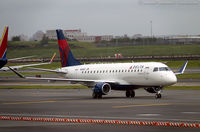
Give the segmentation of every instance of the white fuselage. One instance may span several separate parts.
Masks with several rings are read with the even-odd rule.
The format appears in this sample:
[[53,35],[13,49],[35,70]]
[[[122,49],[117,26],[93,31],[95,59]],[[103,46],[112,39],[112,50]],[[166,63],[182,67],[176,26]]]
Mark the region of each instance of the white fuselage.
[[[78,66],[65,67],[58,69],[59,71],[66,72],[65,77],[69,79],[78,79],[105,80],[114,81],[118,83],[120,85],[127,85],[148,86],[161,86],[161,87],[175,84],[177,81],[177,79],[175,75],[168,67],[168,66],[162,63],[154,62],[146,62],[142,63],[125,63],[95,64],[78,65]],[[156,67],[159,70],[155,70]]]

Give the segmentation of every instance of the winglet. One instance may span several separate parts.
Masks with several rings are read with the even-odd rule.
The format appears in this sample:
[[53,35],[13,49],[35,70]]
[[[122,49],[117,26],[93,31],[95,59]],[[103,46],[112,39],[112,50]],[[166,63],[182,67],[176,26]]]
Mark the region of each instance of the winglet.
[[56,53],[54,53],[52,58],[51,59],[49,63],[50,65],[52,63],[56,55]]
[[8,68],[21,78],[26,78],[24,76],[10,67],[8,65]]
[[185,63],[177,73],[175,73],[176,75],[183,74],[188,63],[187,59]]

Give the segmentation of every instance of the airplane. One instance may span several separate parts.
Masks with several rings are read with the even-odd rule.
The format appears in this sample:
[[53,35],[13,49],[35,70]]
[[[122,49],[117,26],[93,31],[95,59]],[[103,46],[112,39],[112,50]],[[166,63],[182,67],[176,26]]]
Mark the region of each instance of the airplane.
[[[3,33],[1,40],[0,49],[0,71],[6,71],[10,69],[7,67],[3,67],[7,64],[8,60],[6,57],[7,53],[7,48],[8,32],[8,27],[6,26]],[[54,59],[56,54],[54,52],[54,54],[51,60],[49,61],[51,62],[43,63],[32,64],[26,65],[10,66],[11,68],[16,70],[17,69],[25,67],[36,66],[40,65],[51,64],[53,60]],[[17,60],[21,59],[30,58],[34,56],[26,56],[28,57],[24,57],[9,59],[10,60]]]
[[164,87],[172,85],[177,83],[177,79],[176,75],[183,74],[187,65],[188,61],[187,60],[180,70],[176,74],[165,64],[158,62],[142,62],[134,63],[136,62],[128,63],[119,63],[97,64],[82,64],[74,57],[64,36],[62,30],[56,30],[57,34],[59,48],[61,63],[62,68],[55,69],[55,70],[36,68],[31,68],[33,69],[43,71],[54,72],[63,75],[63,78],[49,78],[27,77],[23,76],[23,75],[11,68],[10,69],[20,77],[25,79],[29,79],[57,81],[64,81],[74,83],[80,83],[87,86],[93,90],[92,97],[95,98],[102,98],[102,95],[106,95],[113,90],[127,91],[125,93],[126,97],[135,97],[135,90],[139,88],[144,88],[147,92],[151,93],[155,93],[155,98],[161,98],[161,92]]

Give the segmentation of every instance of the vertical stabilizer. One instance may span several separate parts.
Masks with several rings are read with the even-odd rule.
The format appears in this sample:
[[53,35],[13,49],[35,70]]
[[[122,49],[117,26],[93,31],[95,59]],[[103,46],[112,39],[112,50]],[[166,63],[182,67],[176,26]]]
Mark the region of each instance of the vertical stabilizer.
[[0,49],[0,59],[3,60],[7,60],[6,57],[7,51],[7,47],[8,33],[8,27],[6,26],[3,33],[1,40]]
[[56,30],[58,41],[60,55],[61,63],[62,67],[73,66],[77,65],[81,65],[81,63],[77,60],[75,59],[71,51],[66,39],[65,38],[62,30]]

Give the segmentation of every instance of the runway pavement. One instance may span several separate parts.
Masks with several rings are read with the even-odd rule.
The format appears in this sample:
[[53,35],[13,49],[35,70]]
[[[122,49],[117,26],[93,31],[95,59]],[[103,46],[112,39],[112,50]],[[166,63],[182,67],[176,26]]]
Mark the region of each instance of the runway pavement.
[[[148,93],[143,90],[136,90],[136,98],[125,98],[125,92],[119,91],[113,91],[108,95],[103,97],[103,99],[92,99],[91,95],[92,91],[89,89],[0,89],[0,115],[24,116],[43,117],[53,117],[72,118],[95,119],[133,120],[148,121],[166,121],[200,123],[200,90],[167,90],[163,91],[163,99],[155,99],[153,94]],[[63,131],[133,131],[200,131],[196,128],[182,128],[164,127],[142,126],[132,126],[114,125],[92,124],[63,123],[32,122],[16,121],[8,121],[0,120],[0,131]]]

